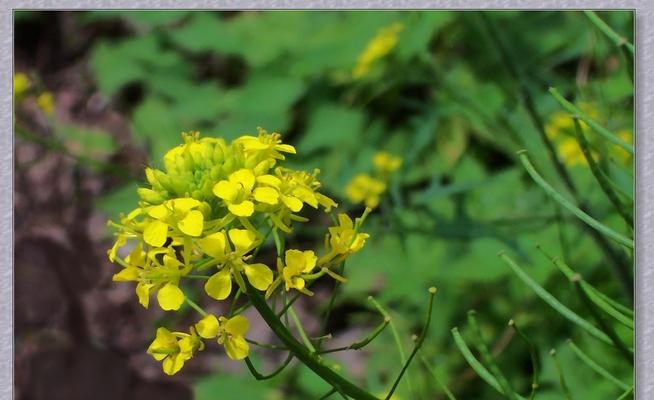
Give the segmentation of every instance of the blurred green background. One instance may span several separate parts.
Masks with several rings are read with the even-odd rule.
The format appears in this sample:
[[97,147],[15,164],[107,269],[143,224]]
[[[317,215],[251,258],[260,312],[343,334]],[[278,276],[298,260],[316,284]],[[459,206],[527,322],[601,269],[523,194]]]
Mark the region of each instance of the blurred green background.
[[[193,130],[230,140],[260,127],[281,133],[284,141],[297,147],[298,155],[287,158],[290,165],[310,171],[319,167],[324,190],[352,215],[361,214],[364,206],[350,203],[345,189],[355,175],[373,171],[373,156],[381,150],[402,158],[402,166],[390,176],[379,206],[365,224],[371,236],[363,251],[348,261],[346,278],[326,327],[335,338],[355,342],[380,321],[366,298],[373,294],[393,315],[404,352],[410,352],[411,334],[419,333],[429,285],[438,287],[432,324],[422,354],[459,399],[494,399],[500,396],[475,375],[454,345],[450,328],[465,325],[466,311],[476,308],[483,334],[515,389],[527,394],[533,373],[527,348],[506,324],[512,317],[538,349],[542,374],[537,399],[564,399],[549,351],[556,348],[573,399],[617,398],[621,390],[583,365],[564,342],[570,337],[617,377],[631,382],[633,369],[615,351],[582,333],[534,295],[497,256],[503,249],[552,294],[581,315],[587,315],[570,284],[534,246],[562,258],[596,286],[624,304],[631,303],[632,257],[615,244],[593,234],[531,181],[515,153],[525,148],[539,172],[563,195],[583,203],[595,218],[629,237],[631,230],[605,197],[572,138],[571,123],[547,89],[552,86],[628,143],[633,138],[633,86],[626,57],[579,11],[507,11],[485,12],[423,11],[260,11],[234,12],[148,11],[92,11],[88,12],[16,12],[15,17],[15,73],[24,73],[29,86],[16,100],[16,269],[17,367],[18,398],[92,398],[315,399],[330,388],[305,367],[295,363],[272,381],[256,382],[242,366],[208,350],[194,368],[186,369],[173,379],[163,376],[154,361],[142,355],[158,323],[176,324],[184,319],[138,308],[133,297],[109,282],[113,267],[104,257],[111,238],[103,222],[135,207],[145,165],[160,166],[164,152],[180,142],[180,132]],[[382,396],[401,366],[394,337],[388,329],[364,350],[333,358],[349,376]],[[587,135],[604,171],[627,198],[633,191],[632,159],[625,151],[597,139],[589,129]],[[409,380],[398,387],[397,399],[445,399],[437,383],[418,361],[409,369]],[[302,307],[310,331],[318,332],[332,283],[326,283]],[[597,14],[616,31],[633,43],[633,12],[608,11]],[[293,241],[320,244],[323,225],[294,232]],[[256,359],[272,370],[278,354],[263,351]],[[30,295],[43,279],[52,279],[58,289]],[[546,147],[551,146],[570,179],[566,183]],[[58,369],[60,377],[48,379],[45,366]],[[265,338],[265,326],[252,328]]]

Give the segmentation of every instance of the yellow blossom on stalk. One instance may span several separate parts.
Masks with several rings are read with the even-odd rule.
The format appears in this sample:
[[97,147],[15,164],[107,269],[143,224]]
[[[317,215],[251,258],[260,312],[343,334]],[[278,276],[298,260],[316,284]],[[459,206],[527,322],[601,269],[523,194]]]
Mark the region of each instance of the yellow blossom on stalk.
[[355,204],[364,203],[366,207],[374,208],[378,206],[381,194],[385,192],[387,186],[384,181],[374,178],[367,174],[356,174],[346,187],[346,195],[351,202]]
[[19,98],[27,92],[31,88],[31,83],[29,79],[26,74],[22,73],[17,73],[13,75],[14,97]]
[[54,113],[55,109],[55,102],[54,97],[51,92],[46,91],[42,93],[37,97],[36,102],[37,106],[45,113],[49,115],[50,114]]
[[[273,280],[273,273],[267,265],[261,263],[247,264],[245,255],[258,244],[254,233],[245,229],[230,229],[227,235],[222,231],[207,236],[199,241],[199,245],[203,252],[214,259],[215,263],[219,264],[220,270],[210,277],[206,282],[204,286],[206,293],[211,297],[217,300],[224,300],[229,296],[232,290],[232,277],[238,283],[242,290],[246,290],[242,275],[244,273],[251,285],[257,289],[264,291],[270,286]],[[230,240],[233,245],[233,251],[229,244]]]
[[380,173],[384,174],[388,174],[393,172],[399,168],[402,163],[402,158],[394,156],[387,152],[382,151],[375,154],[373,158],[373,163],[375,167]]
[[196,351],[200,351],[204,349],[204,344],[198,336],[193,328],[190,329],[191,334],[180,332],[171,332],[163,326],[157,329],[156,336],[146,352],[156,360],[162,362],[162,370],[168,375],[173,375],[180,371],[186,361],[190,360]]
[[347,214],[342,213],[338,214],[338,225],[334,226],[328,228],[328,233],[325,238],[325,246],[329,249],[327,253],[318,260],[318,265],[321,266],[330,263],[338,263],[342,261],[350,255],[357,252],[363,248],[365,240],[370,236],[366,233],[359,232],[359,229],[371,209],[367,208],[361,218],[357,219],[356,225]]
[[148,309],[150,296],[153,291],[157,291],[157,299],[161,308],[165,310],[178,310],[185,298],[183,291],[178,286],[180,279],[188,273],[188,269],[178,260],[172,248],[156,248],[147,253],[143,249],[143,244],[138,244],[124,261],[124,268],[119,272],[113,275],[112,280],[117,282],[126,281],[138,282],[135,290],[140,304]]
[[[616,136],[624,142],[628,144],[633,145],[633,135],[631,131],[627,129],[622,129],[616,133]],[[632,155],[628,152],[622,148],[618,148],[618,159],[624,164],[629,164],[632,160]]]
[[218,343],[224,346],[226,352],[229,358],[233,360],[240,360],[246,358],[249,352],[249,346],[244,336],[249,329],[248,319],[243,316],[239,315],[229,318],[222,316],[218,318],[212,314],[208,314],[195,325],[198,333],[202,338],[209,339],[217,338]]
[[353,77],[356,79],[360,78],[368,74],[372,66],[375,62],[388,54],[397,44],[399,34],[403,28],[403,24],[395,22],[389,26],[381,28],[373,39],[368,44],[365,50],[360,55],[352,72]]
[[[562,162],[569,166],[584,165],[588,165],[581,148],[577,142],[576,138],[574,120],[568,112],[558,111],[549,120],[545,126],[545,131],[548,138],[554,142]],[[599,114],[595,107],[588,103],[580,103],[578,107],[593,119],[597,119]],[[583,121],[579,119],[579,123],[582,130],[586,130],[589,126]]]

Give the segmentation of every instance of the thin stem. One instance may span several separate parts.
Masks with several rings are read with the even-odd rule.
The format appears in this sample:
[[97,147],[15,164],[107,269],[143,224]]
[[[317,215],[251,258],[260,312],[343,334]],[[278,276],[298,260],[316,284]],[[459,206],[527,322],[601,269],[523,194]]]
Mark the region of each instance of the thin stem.
[[252,339],[246,338],[245,339],[247,342],[256,346],[272,350],[288,351],[289,350],[285,347],[272,344],[264,343],[259,342]]
[[609,337],[614,345],[626,359],[629,362],[633,365],[633,351],[627,347],[617,335],[612,326],[608,324],[589,298],[585,291],[581,288],[579,275],[577,273],[571,280],[575,288],[575,289],[585,306],[602,329]]
[[270,379],[274,377],[283,371],[293,358],[293,353],[289,352],[288,356],[282,364],[275,370],[268,375],[264,375],[258,372],[256,368],[248,357],[244,359],[248,369],[254,377],[258,380],[265,380]]
[[424,323],[422,331],[420,335],[417,339],[414,346],[413,350],[409,356],[402,369],[398,375],[391,389],[387,395],[386,400],[390,399],[397,387],[404,374],[408,368],[412,360],[415,356],[419,350],[423,343],[427,333],[431,320],[432,313],[433,307],[433,300],[437,290],[435,287],[431,287],[428,289],[429,295],[429,304],[425,323]]
[[242,293],[242,291],[240,287],[239,287],[236,292],[232,300],[229,311],[229,315],[230,317],[234,315],[234,308],[236,304]]
[[629,390],[630,386],[620,380],[598,364],[593,360],[585,353],[570,339],[568,339],[567,343],[578,357],[592,369],[597,373],[615,384],[623,390]]
[[634,389],[634,386],[631,386],[630,388],[620,395],[618,399],[616,400],[625,400],[629,398],[630,398],[633,393]]
[[[390,327],[402,364],[406,364],[406,357],[399,334],[393,320],[388,312],[371,296],[369,296],[368,299],[379,312],[383,315],[385,319],[388,318]],[[407,386],[413,397],[413,389],[410,376],[407,372]]]
[[299,360],[324,380],[339,391],[356,400],[378,400],[375,396],[349,381],[330,368],[326,366],[318,355],[311,352],[295,339],[288,329],[283,325],[275,313],[269,307],[262,296],[246,281],[247,288],[246,292],[250,298],[254,306],[271,329],[275,334]]
[[513,319],[511,319],[508,324],[521,338],[524,341],[528,348],[532,365],[532,382],[530,395],[529,400],[534,400],[536,391],[539,386],[539,370],[537,350],[533,344],[523,332],[518,327]]
[[333,388],[319,398],[319,400],[323,400],[328,399],[332,395],[338,391],[334,388]]
[[185,297],[185,299],[186,303],[190,306],[201,315],[204,317],[207,316],[207,312],[203,310],[200,306],[187,297]]
[[473,332],[474,342],[482,358],[488,366],[491,372],[497,380],[504,394],[510,399],[515,400],[517,397],[515,392],[506,378],[497,365],[493,357],[488,349],[482,336],[475,317],[474,318],[475,310],[468,311],[468,322]]
[[499,256],[513,271],[525,284],[529,287],[544,301],[564,317],[577,325],[596,338],[607,344],[612,345],[613,343],[609,337],[589,322],[584,319],[561,303],[528,275],[509,257],[505,253],[501,252]]
[[635,50],[634,45],[629,42],[626,38],[620,35],[616,32],[594,12],[589,10],[584,10],[583,12],[595,26],[611,40],[617,46],[626,48],[633,57]]
[[[326,329],[335,301],[338,289],[340,288],[340,281],[336,280],[330,298],[323,320],[320,332],[326,333]],[[323,340],[319,340],[316,347],[319,351],[322,346]],[[341,265],[341,269],[338,273],[342,274],[345,265],[345,261]]]
[[550,350],[550,355],[553,359],[557,370],[558,371],[560,383],[565,396],[567,400],[572,400],[572,397],[568,388],[563,371],[558,358],[557,353],[555,349]]
[[598,231],[611,238],[617,242],[629,248],[633,249],[634,244],[632,240],[614,231],[610,228],[601,223],[590,216],[566,199],[560,194],[542,178],[534,168],[529,159],[524,149],[518,152],[521,161],[527,172],[538,185],[551,197],[560,204],[571,212],[581,220]]
[[427,370],[432,376],[434,378],[438,385],[445,394],[449,400],[456,400],[456,398],[446,385],[441,381],[431,365],[424,356],[420,355],[420,359],[424,366]]
[[363,339],[348,346],[341,347],[324,350],[318,352],[319,354],[323,354],[336,352],[350,350],[358,350],[364,347],[376,338],[384,329],[390,322],[390,318],[385,317],[382,323],[375,328],[372,332]]
[[596,179],[604,193],[614,206],[616,210],[630,227],[633,228],[633,216],[624,206],[616,193],[611,186],[595,161],[591,153],[589,144],[582,130],[577,118],[573,118],[577,140],[582,150],[583,155],[587,161],[593,175]]
[[580,109],[561,95],[555,87],[550,87],[549,92],[565,110],[576,116],[587,124],[596,132],[606,140],[618,146],[633,155],[634,153],[634,147],[621,140],[614,134],[595,121]]
[[316,350],[308,336],[305,331],[303,326],[300,321],[297,315],[292,307],[288,307],[288,314],[293,321],[304,344],[309,349],[311,353],[315,353]]

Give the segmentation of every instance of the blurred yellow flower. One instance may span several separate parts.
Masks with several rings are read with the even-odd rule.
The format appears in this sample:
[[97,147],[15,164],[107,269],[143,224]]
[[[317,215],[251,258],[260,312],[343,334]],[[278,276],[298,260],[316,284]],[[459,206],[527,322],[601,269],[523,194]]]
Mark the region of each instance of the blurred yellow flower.
[[29,90],[31,86],[31,83],[29,79],[26,74],[22,73],[16,73],[13,77],[14,97],[19,98]]
[[351,202],[355,204],[364,203],[367,207],[374,208],[378,206],[380,199],[380,195],[385,191],[387,186],[384,181],[374,178],[367,174],[357,174],[348,184],[346,187],[346,195]]
[[37,106],[45,113],[49,115],[55,112],[55,105],[54,96],[49,92],[47,91],[42,93],[37,97],[36,102]]
[[181,370],[185,362],[191,358],[195,352],[204,349],[204,344],[191,327],[191,334],[180,332],[171,332],[165,328],[161,327],[157,329],[156,336],[146,352],[158,361],[162,361],[162,370],[168,375],[173,375]]
[[399,168],[402,163],[402,158],[394,156],[387,152],[382,151],[375,154],[373,158],[373,163],[375,167],[380,173],[384,174],[388,174],[393,172]]
[[355,79],[360,78],[368,74],[372,66],[375,62],[388,54],[397,44],[399,34],[403,28],[402,24],[397,22],[385,27],[381,28],[376,35],[368,44],[365,50],[360,55],[356,65],[353,70],[352,74]]

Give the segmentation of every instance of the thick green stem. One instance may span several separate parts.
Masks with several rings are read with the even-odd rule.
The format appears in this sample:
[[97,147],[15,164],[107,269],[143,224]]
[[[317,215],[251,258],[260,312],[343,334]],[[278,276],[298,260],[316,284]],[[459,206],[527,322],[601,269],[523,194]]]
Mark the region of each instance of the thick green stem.
[[298,341],[293,336],[289,330],[283,325],[274,312],[268,305],[260,294],[247,282],[247,293],[253,305],[273,332],[289,350],[298,359],[320,377],[339,391],[347,395],[356,400],[378,400],[378,398],[343,377],[325,365],[322,361],[319,355],[311,352]]

